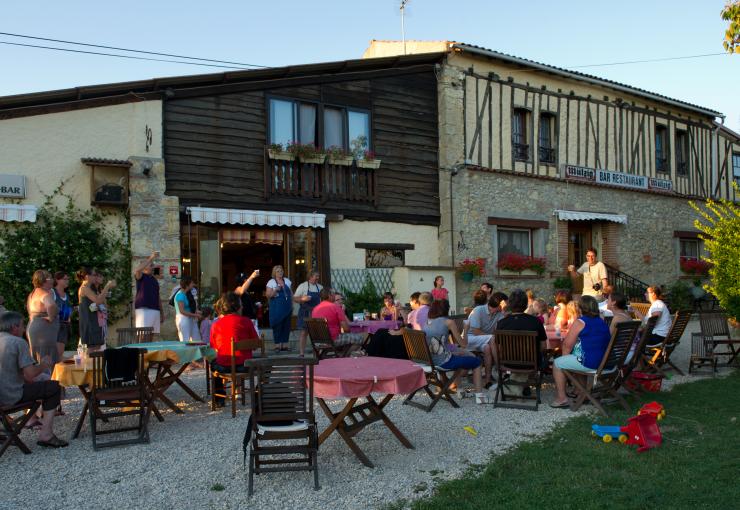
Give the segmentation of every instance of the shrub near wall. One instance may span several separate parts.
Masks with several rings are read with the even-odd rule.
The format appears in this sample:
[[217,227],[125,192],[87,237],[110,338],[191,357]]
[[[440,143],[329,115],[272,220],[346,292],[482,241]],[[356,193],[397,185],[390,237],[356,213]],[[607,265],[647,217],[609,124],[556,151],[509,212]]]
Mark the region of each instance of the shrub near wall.
[[[65,271],[70,275],[70,285],[68,292],[72,297],[73,304],[77,304],[77,294],[78,284],[74,277],[77,270],[84,266],[96,267],[108,279],[115,279],[118,284],[109,300],[109,323],[127,314],[131,293],[131,258],[125,230],[114,231],[104,228],[102,213],[92,210],[84,211],[76,208],[70,198],[66,208],[61,209],[51,204],[52,194],[38,211],[36,223],[0,223],[0,295],[5,296],[5,308],[26,314],[25,301],[32,288],[31,280],[34,270]],[[77,313],[72,318],[73,332],[70,341],[77,342]]]

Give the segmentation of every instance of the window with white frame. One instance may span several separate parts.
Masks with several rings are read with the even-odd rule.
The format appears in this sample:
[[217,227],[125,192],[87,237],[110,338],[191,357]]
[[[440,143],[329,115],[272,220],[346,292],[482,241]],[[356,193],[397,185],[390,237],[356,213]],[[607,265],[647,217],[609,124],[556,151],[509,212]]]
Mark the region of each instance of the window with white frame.
[[512,228],[498,227],[497,232],[497,251],[499,259],[505,255],[514,254],[528,256],[532,256],[532,229],[516,229]]

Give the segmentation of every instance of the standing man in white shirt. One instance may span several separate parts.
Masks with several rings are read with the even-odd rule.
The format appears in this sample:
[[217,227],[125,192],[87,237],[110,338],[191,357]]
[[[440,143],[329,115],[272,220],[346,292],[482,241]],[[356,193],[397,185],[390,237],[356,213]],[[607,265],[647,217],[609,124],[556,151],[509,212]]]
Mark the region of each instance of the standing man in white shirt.
[[597,250],[591,246],[586,253],[587,262],[586,262],[576,270],[574,265],[569,265],[568,270],[573,278],[583,274],[583,288],[582,295],[587,295],[592,296],[599,301],[603,299],[603,289],[608,284],[606,267],[603,263],[597,260]]

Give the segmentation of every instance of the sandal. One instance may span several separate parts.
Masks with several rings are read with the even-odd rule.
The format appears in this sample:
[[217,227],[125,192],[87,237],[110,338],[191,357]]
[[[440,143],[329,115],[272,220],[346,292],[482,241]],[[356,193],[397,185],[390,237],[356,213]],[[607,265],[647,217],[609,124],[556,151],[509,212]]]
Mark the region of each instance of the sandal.
[[60,448],[68,446],[68,442],[60,439],[57,436],[53,435],[50,439],[46,440],[41,440],[37,441],[37,445],[44,447],[56,448]]

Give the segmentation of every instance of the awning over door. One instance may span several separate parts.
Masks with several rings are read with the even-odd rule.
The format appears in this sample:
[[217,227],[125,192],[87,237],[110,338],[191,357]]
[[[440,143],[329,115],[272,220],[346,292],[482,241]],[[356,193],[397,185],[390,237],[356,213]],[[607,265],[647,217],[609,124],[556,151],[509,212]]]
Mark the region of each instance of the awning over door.
[[244,210],[197,207],[190,207],[186,209],[193,222],[230,224],[280,226],[325,228],[326,214],[272,211]]
[[12,221],[21,222],[36,222],[37,206],[33,205],[3,204],[0,207],[0,221],[14,222]]
[[627,216],[615,214],[584,211],[554,210],[555,214],[557,215],[559,220],[566,221],[609,221],[623,224],[627,224]]

